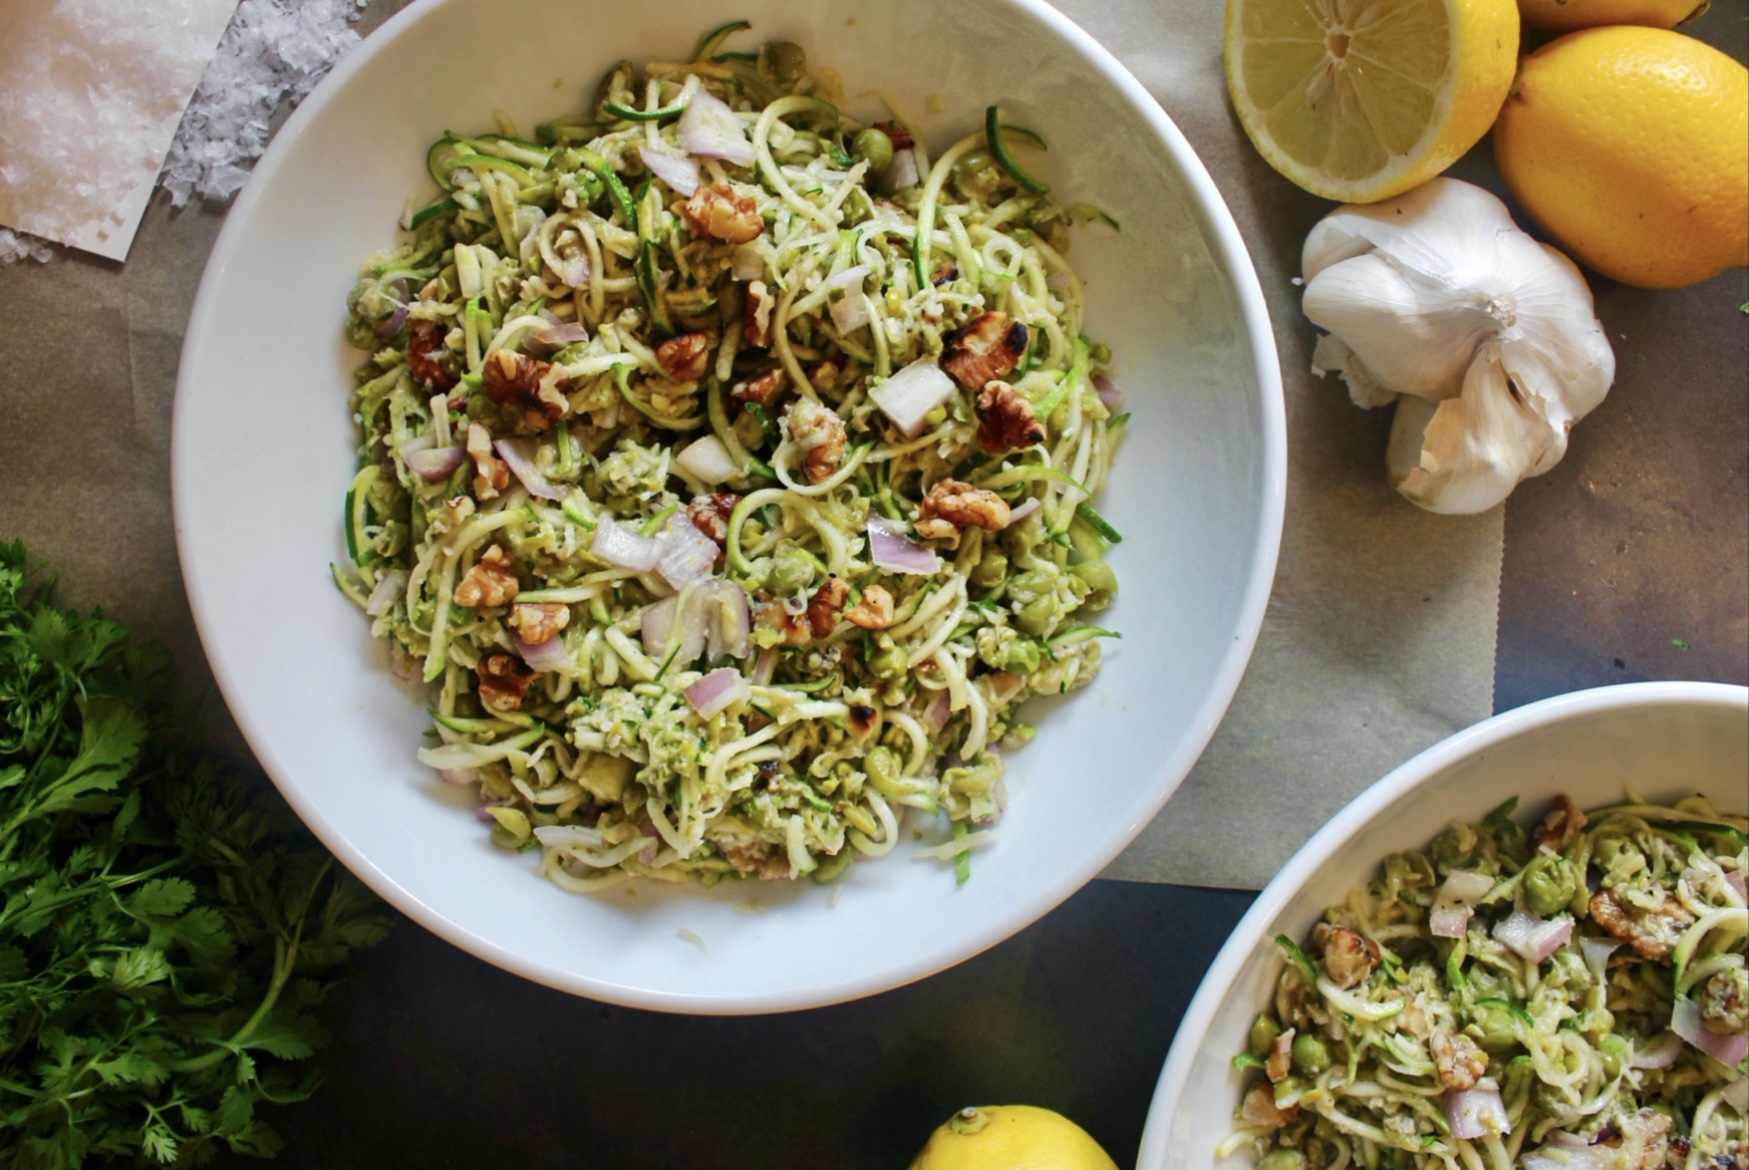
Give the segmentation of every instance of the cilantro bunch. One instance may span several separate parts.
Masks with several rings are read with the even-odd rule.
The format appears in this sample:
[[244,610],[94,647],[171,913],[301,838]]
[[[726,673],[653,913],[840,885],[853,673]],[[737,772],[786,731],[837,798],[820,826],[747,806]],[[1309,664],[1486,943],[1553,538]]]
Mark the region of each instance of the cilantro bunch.
[[120,624],[51,607],[20,543],[0,544],[0,1168],[71,1168],[107,1155],[127,1156],[142,1164],[198,1165],[224,1144],[241,1153],[271,1156],[281,1143],[257,1106],[302,1100],[316,1088],[317,1072],[302,1061],[324,1037],[313,1011],[352,950],[381,939],[388,923],[379,903],[304,832],[284,808],[253,792],[211,761],[194,760],[165,746],[152,699],[166,665],[161,649],[134,644]]

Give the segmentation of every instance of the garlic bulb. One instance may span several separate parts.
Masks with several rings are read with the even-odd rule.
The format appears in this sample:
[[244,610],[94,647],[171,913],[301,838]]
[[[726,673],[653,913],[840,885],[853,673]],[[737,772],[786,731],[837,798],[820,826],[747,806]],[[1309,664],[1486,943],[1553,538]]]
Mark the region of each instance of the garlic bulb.
[[1323,330],[1313,357],[1314,373],[1341,372],[1355,404],[1367,408],[1398,402],[1386,456],[1388,480],[1408,500],[1435,513],[1483,512],[1503,500],[1521,479],[1546,472],[1562,459],[1571,427],[1602,401],[1614,379],[1615,361],[1581,272],[1563,254],[1520,231],[1502,202],[1479,186],[1440,177],[1391,201],[1338,208],[1315,226],[1303,246],[1304,312]]

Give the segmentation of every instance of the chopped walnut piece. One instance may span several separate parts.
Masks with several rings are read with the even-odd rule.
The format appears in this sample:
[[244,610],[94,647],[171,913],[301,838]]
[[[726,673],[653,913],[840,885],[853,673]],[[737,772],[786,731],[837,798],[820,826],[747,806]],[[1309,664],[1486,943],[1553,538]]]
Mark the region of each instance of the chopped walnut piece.
[[1287,1078],[1291,1071],[1291,1051],[1296,1029],[1289,1028],[1277,1034],[1271,1042],[1265,1061],[1265,1072],[1270,1082],[1279,1082]]
[[807,372],[809,382],[817,391],[824,392],[835,389],[841,370],[838,364],[830,360],[822,360]]
[[789,878],[791,869],[787,851],[782,847],[762,840],[750,840],[743,843],[717,843],[718,850],[739,872],[756,875],[763,880],[780,880]]
[[709,363],[711,337],[707,333],[695,331],[678,335],[659,344],[655,350],[656,361],[665,375],[672,381],[678,383],[694,382],[703,376]]
[[871,584],[864,589],[858,603],[844,614],[845,619],[864,629],[877,630],[885,629],[892,624],[895,611],[895,600],[886,588],[878,584]]
[[444,342],[449,328],[443,321],[415,320],[408,325],[407,359],[409,368],[416,377],[434,390],[446,391],[457,383],[458,377],[454,370],[454,358]]
[[[1613,1149],[1614,1156],[1609,1162],[1622,1170],[1662,1170],[1667,1164],[1670,1152],[1672,1117],[1654,1108],[1644,1108],[1636,1112],[1621,1112],[1614,1117],[1612,1127],[1619,1136],[1619,1140],[1607,1140],[1600,1131],[1598,1146]],[[1730,1154],[1730,1145],[1711,1164],[1716,1167],[1737,1170],[1744,1165],[1743,1144],[1737,1141],[1735,1155]],[[1684,1157],[1673,1164],[1679,1166],[1686,1162],[1686,1149]]]
[[466,608],[496,607],[507,604],[517,596],[519,589],[515,560],[497,544],[486,551],[455,588],[454,599],[457,604]]
[[818,484],[831,477],[839,469],[845,446],[846,434],[843,422],[836,413],[816,400],[804,397],[797,400],[786,417],[785,424],[790,438],[802,452],[805,472],[810,483]]
[[482,390],[490,400],[507,410],[523,412],[523,420],[532,430],[543,431],[564,414],[566,400],[547,384],[554,370],[550,363],[498,348],[487,355],[482,366]]
[[1656,909],[1648,910],[1627,902],[1613,889],[1602,890],[1592,897],[1590,904],[1591,917],[1611,935],[1627,943],[1643,957],[1656,961],[1664,959],[1677,943],[1684,929],[1693,923],[1692,916],[1660,887],[1655,887],[1659,900]]
[[771,370],[748,382],[735,384],[730,392],[732,397],[739,401],[755,403],[767,407],[788,385],[788,375],[785,369],[780,366]]
[[1444,1089],[1461,1092],[1472,1089],[1487,1072],[1488,1060],[1486,1053],[1467,1035],[1444,1028],[1434,1030],[1430,1042],[1435,1061],[1438,1080]]
[[517,632],[523,642],[529,645],[539,645],[549,641],[568,625],[571,610],[564,603],[548,602],[534,603],[517,603],[505,623]]
[[1031,403],[1007,382],[995,379],[986,383],[979,393],[974,406],[979,422],[976,437],[980,449],[986,454],[994,455],[1044,442],[1047,434],[1043,424],[1036,420]]
[[746,243],[758,238],[765,228],[754,198],[736,191],[725,182],[718,182],[700,187],[688,200],[673,205],[693,236],[708,236],[734,243]]
[[507,465],[494,452],[490,433],[483,424],[476,422],[469,424],[466,450],[474,464],[476,473],[473,479],[473,494],[480,500],[489,500],[495,498],[503,488],[508,486],[510,475]]
[[859,740],[866,740],[876,732],[880,725],[880,711],[867,703],[853,702],[848,707],[848,720],[853,737]]
[[687,516],[694,526],[721,547],[726,543],[728,521],[741,497],[731,492],[696,496],[687,506]]
[[921,502],[915,529],[919,536],[929,539],[943,539],[956,538],[961,530],[969,526],[975,526],[998,532],[1009,524],[1010,507],[997,493],[946,477],[934,484]]
[[778,299],[771,294],[762,280],[754,280],[747,285],[743,319],[743,335],[748,345],[759,348],[767,347],[770,342],[770,328],[772,313]]
[[825,638],[834,630],[848,598],[848,585],[840,578],[832,576],[812,595],[807,607],[806,615],[811,634],[816,638]]
[[1380,950],[1375,942],[1349,927],[1322,923],[1314,930],[1314,938],[1322,942],[1324,950],[1322,963],[1326,974],[1339,988],[1350,989],[1366,981],[1380,963]]
[[1292,1106],[1282,1109],[1275,1104],[1273,1092],[1269,1085],[1260,1083],[1254,1086],[1244,1097],[1240,1111],[1240,1120],[1249,1126],[1273,1130],[1292,1123],[1298,1118],[1298,1106]]
[[484,656],[477,667],[478,693],[483,704],[490,708],[513,709],[520,707],[533,677],[533,670],[514,655],[498,652]]
[[937,270],[931,278],[931,285],[937,287],[958,279],[960,275],[960,270],[956,264],[949,262]]
[[981,390],[991,380],[1005,377],[1014,369],[1026,352],[1030,340],[1027,326],[998,311],[986,311],[973,318],[965,325],[943,336],[943,349],[939,366],[971,390]]
[[785,645],[796,646],[805,644],[811,638],[811,629],[805,604],[797,604],[793,610],[787,600],[774,599],[770,594],[762,590],[754,593],[750,601],[755,626],[779,632]]
[[1559,794],[1555,804],[1541,822],[1533,839],[1533,844],[1539,849],[1545,846],[1557,852],[1563,851],[1581,834],[1589,819],[1566,794]]

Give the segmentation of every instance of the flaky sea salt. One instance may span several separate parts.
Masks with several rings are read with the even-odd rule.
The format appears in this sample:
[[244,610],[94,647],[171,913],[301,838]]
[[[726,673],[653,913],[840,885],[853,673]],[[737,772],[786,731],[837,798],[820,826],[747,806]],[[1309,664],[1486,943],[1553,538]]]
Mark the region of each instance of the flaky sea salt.
[[[192,10],[204,0],[6,0],[27,9],[0,34],[0,70],[9,65],[24,84],[0,86],[0,197],[10,186],[19,196],[55,207],[49,218],[15,222],[17,226],[64,238],[104,207],[116,206],[129,195],[123,172],[139,173],[147,123],[175,117],[181,101],[163,82],[171,55],[210,51],[195,44],[182,9]],[[360,36],[350,27],[364,0],[241,0],[182,118],[156,183],[178,208],[192,199],[226,201],[242,187],[270,137],[276,110],[301,101]],[[52,92],[51,81],[71,64],[90,70],[101,82],[78,102],[32,100],[29,94]],[[0,228],[0,265],[27,258],[45,262],[53,252],[47,242],[25,232]],[[145,103],[123,102],[124,114],[99,113],[105,85],[136,84],[150,97]],[[80,179],[68,190],[57,177],[76,158]]]
[[179,208],[192,197],[224,201],[240,190],[269,139],[272,117],[281,103],[297,104],[360,38],[350,25],[363,0],[242,0],[213,60],[185,114],[158,182]]

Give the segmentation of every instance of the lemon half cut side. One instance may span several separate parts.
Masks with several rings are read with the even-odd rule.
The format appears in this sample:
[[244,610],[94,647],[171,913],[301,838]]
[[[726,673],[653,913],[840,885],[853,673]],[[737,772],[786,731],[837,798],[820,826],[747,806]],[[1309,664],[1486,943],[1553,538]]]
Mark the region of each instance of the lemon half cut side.
[[1402,193],[1441,173],[1479,141],[1490,127],[1513,81],[1519,41],[1517,0],[1228,0],[1225,36],[1225,62],[1230,96],[1243,127],[1262,156],[1282,174],[1314,194],[1347,203],[1370,203]]

